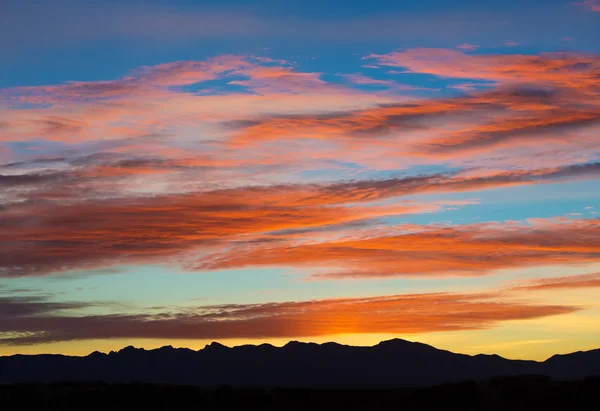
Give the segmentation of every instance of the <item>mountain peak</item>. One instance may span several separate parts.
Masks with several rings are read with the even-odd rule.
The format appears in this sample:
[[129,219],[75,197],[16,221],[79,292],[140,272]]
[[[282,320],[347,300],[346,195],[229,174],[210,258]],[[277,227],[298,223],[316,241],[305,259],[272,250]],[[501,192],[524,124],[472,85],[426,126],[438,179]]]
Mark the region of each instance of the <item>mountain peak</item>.
[[137,348],[133,346],[129,345],[131,346],[127,346],[120,350],[119,351],[120,354],[124,354],[140,352],[144,352],[146,350],[143,348]]
[[398,338],[394,338],[389,340],[384,340],[378,343],[377,345],[410,345],[415,343],[402,339]]
[[414,347],[421,346],[427,346],[427,345],[406,340],[397,338],[393,338],[395,339],[386,340],[382,341],[375,346],[375,347],[398,348]]
[[284,348],[289,349],[294,349],[304,347],[319,347],[320,345],[316,343],[312,342],[308,342],[310,343],[296,341],[294,340],[295,341],[290,341],[282,347]]
[[207,344],[204,348],[204,350],[211,351],[222,351],[227,350],[230,348],[218,342],[216,342],[214,341],[209,344]]
[[374,348],[378,348],[382,349],[395,351],[400,352],[439,352],[443,351],[429,345],[417,342],[408,341],[403,339],[396,338],[389,340],[385,340],[374,346]]

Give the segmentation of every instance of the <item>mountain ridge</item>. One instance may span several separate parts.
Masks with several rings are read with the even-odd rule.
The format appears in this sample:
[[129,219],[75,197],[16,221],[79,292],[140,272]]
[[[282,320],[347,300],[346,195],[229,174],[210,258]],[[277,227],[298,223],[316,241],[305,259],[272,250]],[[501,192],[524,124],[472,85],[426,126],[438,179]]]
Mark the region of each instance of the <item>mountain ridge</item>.
[[371,347],[345,345],[332,342],[319,344],[291,341],[281,347],[265,344],[229,347],[215,341],[196,351],[188,348],[175,348],[169,345],[149,350],[129,346],[107,353],[95,351],[85,356],[67,356],[59,354],[17,355],[0,357],[0,383],[65,381],[150,382],[216,386],[220,385],[274,387],[356,387],[425,386],[458,381],[487,379],[491,377],[530,374],[545,375],[555,379],[582,379],[591,375],[600,375],[600,349],[555,355],[543,361],[507,359],[495,354],[466,355],[440,349],[426,344],[399,339],[383,341]]

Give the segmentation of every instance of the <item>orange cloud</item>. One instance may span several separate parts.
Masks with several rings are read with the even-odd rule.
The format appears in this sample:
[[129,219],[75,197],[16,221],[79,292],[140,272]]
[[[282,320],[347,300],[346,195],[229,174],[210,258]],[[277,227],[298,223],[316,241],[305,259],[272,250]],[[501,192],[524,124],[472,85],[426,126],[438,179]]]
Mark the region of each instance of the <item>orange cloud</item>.
[[[236,119],[241,113],[254,115],[263,110],[275,113],[319,110],[320,104],[329,107],[352,107],[371,102],[383,102],[391,99],[369,95],[353,89],[329,84],[319,78],[320,74],[295,71],[285,61],[253,56],[221,55],[204,61],[182,61],[140,68],[119,79],[110,81],[72,82],[56,85],[8,88],[0,91],[0,104],[11,109],[0,112],[0,122],[4,129],[1,139],[5,141],[43,138],[58,141],[89,141],[101,139],[118,139],[163,134],[173,135],[173,130],[184,126],[209,127],[212,123]],[[223,79],[246,88],[243,92],[224,92],[205,85],[206,80]],[[181,87],[197,83],[198,92],[189,92]],[[359,101],[350,102],[348,96],[360,97]],[[314,103],[317,94],[321,103]]]
[[597,261],[600,256],[600,220],[569,220],[565,221],[539,220],[528,225],[512,224],[482,224],[442,227],[403,227],[389,228],[388,233],[308,244],[292,244],[285,241],[241,246],[229,251],[210,255],[202,259],[196,268],[207,269],[241,268],[251,266],[285,266],[306,268],[316,279],[369,278],[414,275],[482,275],[498,269],[537,265],[564,264]]
[[[22,176],[13,176],[16,181],[7,181],[22,188],[26,183],[48,185],[48,180],[57,179],[57,186],[42,194],[57,202],[33,201],[13,204],[5,207],[0,222],[2,229],[0,236],[4,252],[0,258],[0,274],[4,276],[37,274],[121,263],[150,262],[167,263],[178,255],[188,252],[202,253],[214,248],[253,240],[254,235],[279,230],[316,228],[370,220],[381,216],[440,211],[445,203],[421,204],[402,202],[386,206],[363,206],[347,207],[337,199],[310,200],[310,192],[301,193],[301,187],[295,189],[296,199],[287,195],[295,193],[288,187],[252,187],[156,197],[137,197],[88,200],[73,198],[71,188],[65,186],[65,181],[53,175],[29,177],[32,181],[25,180]],[[86,191],[80,191],[77,196],[84,196]],[[302,197],[309,199],[302,205]]]
[[[598,177],[596,128],[600,123],[596,55],[562,54],[499,56],[465,54],[455,50],[417,49],[373,56],[380,64],[399,65],[410,71],[495,82],[467,96],[402,101],[396,96],[380,96],[328,83],[317,73],[298,72],[285,62],[250,56],[221,56],[205,61],[187,61],[140,68],[115,81],[73,82],[55,86],[15,88],[1,92],[10,110],[0,110],[0,123],[5,141],[22,141],[25,147],[40,138],[57,153],[55,159],[30,154],[21,160],[0,166],[2,240],[9,252],[0,257],[0,275],[40,274],[58,270],[143,261],[189,260],[187,253],[206,253],[241,244],[298,240],[314,233],[313,243],[322,240],[323,233],[390,215],[439,211],[448,205],[401,202],[385,206],[368,203],[421,193],[462,192]],[[357,245],[347,246],[359,263],[350,271],[343,263],[349,256],[335,244],[319,244],[310,249],[297,243],[280,254],[281,264],[323,263],[317,253],[333,256],[330,265],[342,264],[342,275],[325,266],[328,276],[397,275],[392,261],[403,260],[402,273],[482,272],[485,258],[492,268],[538,263],[546,258],[558,261],[589,261],[592,251],[573,252],[568,249],[525,251],[522,258],[492,254],[492,244],[451,229],[450,235],[473,246],[473,255],[464,250],[434,258],[437,248],[452,249],[444,243],[415,234],[415,245],[422,247],[422,254],[405,255],[399,250],[366,250]],[[304,171],[339,171],[351,175],[344,162],[396,170],[440,162],[440,158],[465,168],[454,172],[385,179],[293,184],[305,180]],[[247,90],[229,94],[207,89],[192,93],[181,87],[214,79],[236,82]],[[261,259],[244,251],[228,265],[277,264],[267,250]],[[199,265],[218,269],[223,263],[209,264],[202,260]]]
[[[492,158],[504,168],[514,168],[535,159],[541,164],[560,165],[575,157],[592,159],[600,146],[594,137],[600,126],[600,84],[597,75],[600,65],[599,56],[570,53],[550,53],[537,56],[521,55],[475,55],[447,49],[410,49],[381,55],[372,55],[380,64],[403,67],[409,71],[439,76],[472,79],[487,82],[468,86],[469,95],[453,98],[414,100],[409,103],[393,104],[347,111],[332,111],[318,114],[274,115],[248,119],[237,123],[239,129],[234,135],[235,148],[275,141],[280,143],[306,139],[321,140],[338,144],[341,152],[373,167],[378,165],[369,158],[370,153],[393,164],[412,162],[420,164],[447,159],[460,166],[466,163],[489,165]],[[380,81],[359,77],[360,81],[372,83]]]
[[[327,184],[287,184],[268,186],[253,186],[152,196],[132,193],[128,196],[120,195],[119,178],[155,173],[159,170],[196,169],[198,163],[192,160],[177,162],[154,159],[141,159],[137,161],[121,161],[108,168],[91,166],[83,171],[40,173],[0,176],[0,184],[5,190],[5,196],[14,195],[14,202],[5,205],[2,211],[0,239],[6,252],[0,258],[0,273],[5,276],[35,274],[124,263],[177,261],[187,253],[205,253],[220,247],[285,239],[287,230],[310,232],[335,231],[347,224],[364,225],[384,216],[436,212],[450,206],[472,204],[473,201],[418,203],[397,200],[389,205],[373,204],[374,201],[396,198],[416,193],[474,191],[492,188],[598,176],[598,163],[529,172],[499,173],[484,176],[434,175],[382,180],[355,181]],[[258,249],[256,253],[247,254],[234,249],[235,256],[226,256],[222,262],[210,264],[203,262],[200,267],[207,269],[256,265],[322,264],[325,260],[334,265],[346,259],[346,252],[353,254],[353,260],[364,255],[364,268],[357,264],[353,271],[367,269],[367,263],[372,262],[370,275],[394,275],[394,261],[404,260],[404,272],[474,272],[484,269],[485,263],[466,251],[450,254],[436,263],[427,261],[438,248],[452,251],[442,239],[450,234],[449,242],[471,246],[474,253],[482,247],[484,253],[491,253],[496,244],[490,240],[481,242],[476,236],[486,232],[488,226],[472,226],[473,232],[456,229],[448,231],[401,236],[396,239],[398,250],[374,250],[359,244],[320,244],[311,246],[285,247],[284,251]],[[491,268],[541,262],[545,258],[553,258],[557,261],[587,261],[595,256],[592,241],[588,249],[577,252],[568,248],[567,243],[556,249],[530,250],[520,260],[512,255],[486,260]],[[407,257],[402,250],[404,240],[416,246]],[[591,228],[595,220],[587,220],[581,229]],[[490,235],[502,237],[503,230],[491,230]],[[577,243],[576,236],[564,236],[572,245]],[[564,224],[549,229],[564,230]]]
[[[123,197],[128,187],[135,189],[135,176],[147,174],[157,175],[166,183],[170,184],[174,193],[201,191],[204,198],[219,198],[226,193],[234,199],[250,204],[274,204],[297,207],[315,205],[327,205],[374,201],[420,193],[439,192],[466,192],[513,186],[549,183],[565,180],[597,178],[600,174],[600,163],[578,164],[560,167],[503,172],[474,169],[461,172],[446,173],[380,180],[350,181],[326,184],[284,184],[273,186],[258,185],[249,189],[243,187],[217,191],[201,184],[209,177],[213,182],[226,181],[239,172],[239,181],[243,181],[248,168],[283,169],[283,162],[288,159],[284,153],[272,163],[259,157],[246,159],[222,158],[207,154],[194,157],[178,157],[182,154],[176,151],[169,153],[171,158],[149,157],[130,158],[119,153],[107,153],[71,160],[60,158],[10,164],[3,168],[7,170],[28,166],[33,166],[37,163],[48,164],[53,162],[68,163],[70,167],[48,171],[0,175],[0,185],[5,188],[5,195],[14,195],[16,200],[35,199],[52,199],[70,197],[77,202],[77,193],[85,192],[85,198],[100,197]],[[194,183],[185,181],[199,176],[205,177]]]
[[433,117],[464,110],[469,111],[477,108],[476,106],[450,100],[426,101],[421,104],[400,104],[377,108],[372,108],[349,112],[339,112],[311,115],[280,116],[263,118],[240,123],[242,131],[236,136],[236,141],[254,142],[259,141],[304,138],[330,139],[334,138],[345,139],[351,138],[377,136],[398,128],[404,128],[408,130],[420,128],[416,122],[421,118]]
[[597,87],[600,81],[595,74],[600,67],[600,58],[595,55],[590,55],[570,53],[546,53],[539,55],[473,55],[450,49],[418,48],[402,50],[382,55],[374,54],[368,57],[375,59],[382,65],[398,67],[402,67],[412,72],[424,73],[438,76],[477,79],[506,83],[544,84],[567,88],[592,88]]
[[[110,315],[78,316],[76,311],[81,304],[51,303],[39,298],[23,297],[0,297],[0,332],[11,332],[15,337],[2,339],[2,344],[28,344],[53,341],[120,338],[155,338],[162,339],[177,338],[194,339],[308,337],[341,334],[374,333],[421,333],[489,328],[501,322],[507,321],[538,318],[578,311],[577,307],[557,305],[544,305],[503,301],[493,294],[461,294],[442,293],[438,294],[416,294],[353,298],[347,298],[275,303],[190,307],[183,311],[150,313],[135,315]],[[63,310],[61,315],[56,314],[56,310]]]
[[[425,155],[432,154],[440,156],[451,155],[456,152],[460,153],[491,150],[498,146],[515,145],[522,145],[528,142],[535,144],[541,139],[548,143],[553,143],[563,144],[565,137],[569,138],[572,132],[592,126],[600,125],[600,109],[593,111],[575,111],[559,110],[540,113],[528,117],[518,118],[473,127],[469,130],[457,133],[448,133],[449,135],[426,142],[422,148]],[[575,143],[577,139],[571,136],[571,140]]]
[[[529,164],[534,157],[538,166],[555,166],[571,162],[591,160],[598,145],[594,138],[599,116],[598,80],[594,74],[598,67],[598,56],[559,53],[536,56],[486,56],[467,54],[455,50],[415,49],[375,56],[382,64],[405,64],[409,70],[445,76],[461,76],[497,82],[494,88],[458,98],[411,100],[383,93],[369,93],[325,82],[318,73],[298,72],[284,62],[250,56],[221,56],[205,61],[183,61],[138,69],[120,79],[101,82],[74,82],[55,86],[25,87],[3,90],[2,96],[11,109],[0,113],[4,141],[24,141],[42,137],[48,141],[103,145],[102,150],[124,150],[151,146],[158,141],[166,148],[180,146],[188,152],[205,153],[205,144],[211,144],[211,155],[220,159],[247,159],[290,164],[291,158],[282,158],[282,154],[292,152],[312,160],[312,169],[324,167],[343,158],[370,167],[387,169],[448,160],[457,165],[490,165],[493,161],[501,168],[508,169]],[[207,88],[191,94],[180,87],[216,78],[228,80],[251,91],[225,93]],[[301,143],[307,139],[320,140],[319,146]],[[353,81],[381,81],[353,75]],[[390,89],[399,90],[403,85],[391,82]]]

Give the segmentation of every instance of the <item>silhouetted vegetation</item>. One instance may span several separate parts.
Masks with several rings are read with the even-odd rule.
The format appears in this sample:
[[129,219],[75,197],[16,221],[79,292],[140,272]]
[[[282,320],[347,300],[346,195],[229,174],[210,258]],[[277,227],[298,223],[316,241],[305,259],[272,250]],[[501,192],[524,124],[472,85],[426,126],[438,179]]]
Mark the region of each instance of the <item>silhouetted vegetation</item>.
[[373,389],[325,389],[275,388],[269,389],[220,387],[207,389],[198,387],[162,384],[131,383],[73,382],[16,384],[0,386],[0,410],[59,410],[63,411],[98,410],[106,411],[131,410],[283,410],[287,411],[298,410],[418,410],[447,409],[468,410],[580,410],[598,409],[598,396],[600,392],[600,378],[596,377],[580,381],[559,382],[542,376],[499,377],[478,383],[471,381],[421,388]]

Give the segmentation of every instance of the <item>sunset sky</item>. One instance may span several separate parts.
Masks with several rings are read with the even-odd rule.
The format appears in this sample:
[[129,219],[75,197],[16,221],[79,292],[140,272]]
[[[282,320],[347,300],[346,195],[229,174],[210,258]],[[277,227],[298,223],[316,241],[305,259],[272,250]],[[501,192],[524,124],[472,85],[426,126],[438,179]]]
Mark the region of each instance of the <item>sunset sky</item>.
[[372,345],[384,339],[403,338],[462,353],[496,353],[510,358],[545,359],[553,354],[600,348],[600,0],[452,1],[272,1],[37,1],[3,0],[0,7],[0,354],[57,353],[79,355],[134,346],[152,348],[169,345],[199,349],[214,339],[228,345],[271,343],[279,346],[290,340]]

